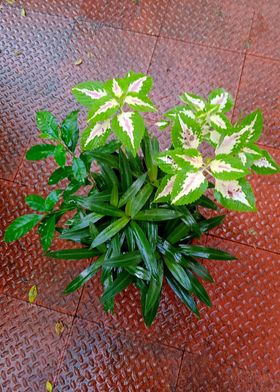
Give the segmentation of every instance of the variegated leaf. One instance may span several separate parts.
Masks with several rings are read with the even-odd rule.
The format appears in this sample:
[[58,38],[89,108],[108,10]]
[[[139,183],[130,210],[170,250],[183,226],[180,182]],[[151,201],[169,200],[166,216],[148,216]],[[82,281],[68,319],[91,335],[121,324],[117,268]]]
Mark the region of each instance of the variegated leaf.
[[177,116],[177,118],[171,131],[172,142],[175,148],[181,148],[185,149],[192,148],[196,148],[200,145],[201,131],[200,126],[196,123],[197,122],[182,114]]
[[205,100],[200,97],[195,95],[191,93],[185,93],[181,95],[180,98],[183,102],[189,105],[196,110],[197,110],[201,111],[205,109],[206,105]]
[[215,178],[223,180],[234,180],[245,176],[250,173],[248,170],[237,157],[226,155],[217,155],[213,161],[209,165],[212,174]]
[[197,170],[202,167],[203,163],[203,159],[200,153],[197,149],[174,149],[172,153],[173,158],[175,162],[176,163],[182,168],[186,170]]
[[105,144],[107,139],[110,134],[111,122],[110,120],[105,120],[107,121],[97,123],[92,125],[85,129],[83,133],[81,138],[81,142],[82,150],[84,151],[91,150],[97,147],[101,146]]
[[209,94],[208,101],[211,105],[218,105],[218,111],[221,112],[227,112],[232,108],[233,104],[233,99],[231,95],[228,92],[221,88],[220,88],[213,91]]
[[196,119],[195,115],[191,109],[191,108],[185,105],[180,105],[176,106],[163,115],[173,120],[175,120],[176,119],[178,114],[182,114],[194,120]]
[[216,180],[215,189],[214,194],[218,202],[226,208],[233,210],[242,211],[256,211],[256,205],[254,195],[251,187],[249,183],[243,178],[242,178],[238,180],[228,181]]
[[216,130],[220,132],[226,133],[226,132],[231,130],[232,126],[231,123],[227,117],[222,113],[215,113],[217,114],[212,114],[209,118],[209,122],[212,127]]
[[256,142],[259,138],[261,134],[263,126],[263,120],[261,111],[258,108],[256,111],[250,114],[243,119],[240,127],[240,131],[247,134],[247,144]]
[[267,151],[263,150],[258,150],[262,152],[262,156],[253,161],[252,170],[259,174],[274,174],[279,172],[279,166],[270,155]]
[[108,80],[104,85],[104,87],[108,93],[108,95],[113,97],[117,98],[117,100],[121,98],[124,93],[123,82],[123,80],[121,79],[111,79],[113,80]]
[[155,107],[150,99],[146,97],[141,95],[141,96],[136,93],[129,93],[126,97],[124,101],[124,103],[126,103],[134,110],[142,112],[155,112],[156,108]]
[[97,101],[107,96],[107,92],[104,87],[102,83],[97,81],[90,81],[88,82],[84,82],[79,84],[72,88],[72,92],[75,97],[79,103],[83,105],[88,107],[92,107],[96,102]]
[[173,186],[173,190],[171,196],[171,200],[172,204],[180,205],[184,204],[188,204],[193,202],[197,200],[206,190],[208,186],[208,183],[202,172],[202,171],[192,173],[181,170],[177,175]]
[[88,118],[88,123],[102,121],[106,120],[114,114],[119,110],[119,105],[118,101],[114,98],[110,98],[106,97],[101,99],[92,106],[90,112],[89,110]]
[[162,152],[157,156],[156,161],[158,165],[162,171],[168,174],[174,174],[179,168],[178,164],[176,163],[174,159],[173,154],[174,151],[170,150]]
[[164,130],[166,128],[170,125],[170,122],[166,120],[162,120],[160,121],[155,123],[156,127],[157,125],[160,130]]
[[248,134],[248,130],[244,129],[240,129],[238,130],[234,129],[230,134],[224,136],[221,140],[219,144],[216,149],[216,154],[231,154],[240,151],[242,147],[244,147],[245,144],[247,140]]
[[135,73],[131,71],[127,74],[126,78],[129,82],[129,86],[127,92],[130,93],[137,93],[143,95],[147,95],[150,90],[153,84],[153,81],[151,77],[140,73]]
[[131,150],[131,152],[135,155],[140,146],[140,144],[144,134],[145,127],[143,118],[136,112],[123,112],[117,116],[113,118],[112,123],[112,128],[118,138],[124,145],[126,147]]
[[155,196],[154,202],[162,202],[169,201],[172,191],[173,187],[176,177],[176,175],[170,176],[172,175],[167,175],[162,179]]

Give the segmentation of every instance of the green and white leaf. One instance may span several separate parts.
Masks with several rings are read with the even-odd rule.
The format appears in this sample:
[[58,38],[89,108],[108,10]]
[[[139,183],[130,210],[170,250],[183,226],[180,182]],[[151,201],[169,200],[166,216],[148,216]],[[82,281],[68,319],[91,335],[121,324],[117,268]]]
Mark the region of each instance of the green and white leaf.
[[189,105],[196,110],[201,111],[202,111],[205,109],[206,105],[205,100],[202,98],[196,95],[189,93],[185,93],[181,95],[180,98],[183,102]]
[[113,79],[108,81],[107,81],[104,86],[105,89],[108,90],[109,94],[115,96],[119,100],[124,93],[124,89],[122,87],[122,80],[120,79]]
[[279,172],[279,166],[270,155],[267,151],[263,150],[260,150],[262,154],[262,156],[253,161],[252,170],[259,174],[264,174],[262,175],[269,174],[274,174]]
[[237,129],[239,130],[234,129],[228,134],[223,137],[222,138],[220,142],[215,151],[216,155],[221,154],[230,154],[235,153],[239,151],[246,145],[247,139],[249,132],[246,128],[242,128],[244,129]]
[[176,178],[176,175],[170,176],[172,175],[166,175],[161,181],[155,196],[154,202],[162,202],[169,201],[170,199],[173,188],[174,183]]
[[166,128],[170,125],[170,122],[166,120],[162,120],[160,121],[155,123],[156,127],[157,125],[160,130],[164,130]]
[[173,158],[175,162],[176,163],[182,168],[186,170],[197,170],[202,167],[203,163],[203,159],[201,154],[200,153],[197,149],[175,149],[172,153]]
[[190,118],[186,116],[181,114],[182,115],[178,115],[172,128],[171,133],[172,142],[175,148],[181,148],[185,149],[192,148],[196,148],[199,146],[201,139],[201,130],[199,125],[195,121]]
[[256,211],[256,204],[253,192],[249,183],[243,178],[238,180],[228,181],[216,180],[215,189],[214,194],[218,202],[226,208],[233,210],[240,211]]
[[104,97],[99,100],[91,106],[88,116],[88,121],[89,123],[93,122],[95,123],[99,121],[103,121],[108,119],[109,118],[119,110],[120,106],[119,107],[119,102],[114,98],[108,97]]
[[208,183],[202,172],[202,171],[191,173],[181,170],[177,175],[174,183],[172,192],[171,196],[171,200],[172,204],[178,205],[187,204],[191,203],[197,200],[206,190],[208,186]]
[[72,92],[75,97],[79,103],[85,106],[90,107],[94,104],[99,100],[107,96],[107,92],[104,87],[102,82],[95,81],[91,81],[87,82],[84,82],[79,84],[72,88]]
[[111,121],[110,119],[103,122],[99,122],[95,124],[91,125],[87,128],[84,131],[81,137],[81,142],[82,150],[85,151],[91,150],[97,147],[99,147],[105,144],[110,134],[111,128]]
[[178,165],[175,161],[173,154],[174,154],[174,150],[168,150],[162,152],[156,157],[156,161],[160,169],[164,172],[168,174],[173,174],[180,169]]
[[261,111],[258,108],[257,110],[245,117],[242,122],[240,127],[240,131],[247,134],[247,144],[256,142],[259,138],[262,132],[263,124],[263,120]]
[[112,128],[119,140],[135,155],[140,146],[141,141],[143,137],[145,128],[144,121],[140,114],[133,112],[124,112],[113,118],[112,123]]
[[190,107],[185,105],[178,105],[176,106],[164,114],[164,116],[174,120],[176,119],[178,114],[182,114],[190,118],[191,119],[195,120],[195,115]]
[[131,109],[142,112],[154,112],[157,110],[156,109],[152,102],[148,97],[142,96],[136,93],[129,93],[126,97],[124,101],[124,103],[128,104],[129,105]]
[[210,163],[209,167],[213,176],[218,179],[225,180],[235,180],[245,176],[249,173],[248,169],[244,166],[239,158],[227,155],[217,155],[214,160]]
[[127,74],[127,78],[129,82],[128,93],[133,93],[144,94],[148,94],[148,93],[152,87],[153,83],[153,81],[151,77],[140,73],[135,73],[131,71]]
[[222,113],[215,113],[217,114],[212,114],[209,118],[209,122],[210,124],[216,131],[225,133],[226,132],[230,130],[231,130],[232,126],[231,123],[227,117]]
[[221,88],[218,88],[210,93],[208,98],[208,102],[212,105],[218,105],[218,111],[221,112],[227,112],[232,108],[233,104],[233,99],[231,95],[228,92]]

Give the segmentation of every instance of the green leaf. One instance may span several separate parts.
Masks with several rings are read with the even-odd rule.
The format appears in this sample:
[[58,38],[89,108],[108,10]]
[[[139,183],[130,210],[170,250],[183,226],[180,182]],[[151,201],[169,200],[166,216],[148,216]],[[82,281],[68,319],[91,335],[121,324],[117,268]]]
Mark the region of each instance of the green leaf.
[[135,250],[135,241],[133,231],[130,225],[127,225],[125,229],[125,233],[127,245],[129,251],[131,252]]
[[154,251],[156,248],[156,247],[158,240],[158,224],[147,221],[145,225],[147,237]]
[[241,211],[256,211],[256,204],[253,192],[249,182],[242,178],[242,179],[230,181],[226,181],[216,180],[214,195],[219,203],[223,205],[224,207],[232,210]]
[[121,217],[125,216],[125,214],[123,211],[116,207],[109,204],[104,203],[100,202],[95,202],[91,207],[91,211],[93,211],[104,216]]
[[97,81],[90,81],[86,82],[83,82],[79,84],[72,88],[72,93],[76,99],[81,105],[86,106],[90,108],[99,100],[105,98],[103,97],[107,97],[107,93],[101,82]]
[[191,290],[192,286],[189,278],[183,267],[177,262],[173,260],[170,256],[171,255],[166,255],[164,258],[165,263],[168,269],[173,276],[181,286],[187,290]]
[[153,275],[154,276],[156,276],[158,272],[158,267],[156,258],[153,249],[144,232],[141,228],[135,221],[131,221],[130,225],[133,231],[136,243],[139,250],[142,256],[144,263],[146,267]]
[[119,267],[136,266],[141,262],[142,258],[142,257],[139,251],[136,251],[132,252],[126,253],[116,257],[112,257],[105,260],[104,262],[104,266],[109,267]]
[[191,295],[189,295],[188,291],[184,289],[170,273],[166,275],[166,278],[167,282],[171,288],[180,300],[198,317],[200,317],[200,315],[195,302]]
[[260,154],[261,152],[261,157],[256,159],[253,161],[252,170],[259,174],[265,175],[278,173],[280,169],[279,166],[270,155],[267,151],[263,150],[259,150]]
[[58,139],[59,135],[58,130],[58,126],[57,122],[55,118],[50,112],[46,111],[38,111],[36,114],[36,123],[39,130],[44,134],[45,134],[54,139]]
[[44,212],[45,210],[45,200],[44,198],[40,196],[35,194],[31,194],[31,195],[26,196],[25,201],[28,206],[34,210],[41,212]]
[[90,248],[94,248],[102,244],[111,238],[121,230],[127,225],[130,219],[126,216],[119,219],[108,226],[97,235],[93,241]]
[[126,203],[136,195],[141,188],[145,181],[147,176],[147,174],[145,173],[136,180],[126,191],[121,197],[118,206],[119,208],[126,204]]
[[127,158],[121,149],[119,152],[119,166],[121,182],[121,188],[123,192],[125,191],[131,186],[132,182],[132,177],[128,159]]
[[155,203],[169,201],[170,199],[173,188],[174,183],[176,179],[176,175],[166,175],[166,176],[162,178],[159,186],[156,193],[154,201]]
[[53,215],[43,219],[40,224],[39,231],[40,229],[40,239],[43,250],[46,251],[48,250],[50,246],[54,236],[55,230],[56,221],[56,217],[57,216]]
[[106,97],[102,98],[94,103],[91,107],[88,116],[88,123],[90,124],[98,122],[102,122],[108,119],[112,116],[117,113],[120,107],[118,101],[114,98],[110,97]]
[[182,216],[182,213],[171,209],[163,208],[155,208],[153,209],[143,210],[139,212],[135,215],[133,219],[143,221],[163,221],[168,220],[175,219]]
[[127,94],[124,103],[126,103],[132,110],[142,112],[155,112],[157,111],[153,103],[149,98],[144,95],[139,95],[139,93],[132,93],[132,92]]
[[84,131],[81,138],[81,142],[82,150],[85,151],[91,150],[97,147],[103,146],[106,142],[110,134],[111,130],[111,120],[109,119],[103,122],[99,122],[92,124],[87,128]]
[[55,147],[54,145],[48,144],[39,144],[34,146],[33,146],[27,151],[26,155],[26,159],[29,160],[40,160],[54,155]]
[[203,220],[204,221],[199,222],[200,229],[202,233],[205,233],[218,226],[222,223],[226,215],[220,215],[212,218]]
[[192,273],[188,271],[188,275],[191,283],[192,289],[194,293],[197,297],[198,298],[209,307],[211,307],[211,301],[204,287]]
[[217,105],[219,113],[220,112],[228,112],[233,106],[233,99],[231,95],[228,92],[221,88],[219,88],[214,90],[209,94],[208,98],[208,102],[212,105]]
[[186,256],[198,257],[202,258],[220,260],[235,260],[236,258],[227,252],[219,250],[214,248],[201,246],[197,245],[180,245],[179,248],[180,248],[180,252]]
[[224,155],[216,155],[215,159],[211,162],[209,166],[211,170],[212,175],[216,178],[222,180],[236,180],[249,174],[249,170],[244,166],[239,158],[232,156],[228,155]]
[[135,216],[142,208],[146,204],[152,193],[154,188],[153,187],[151,184],[147,184],[136,194],[135,198],[132,199],[131,206],[131,214],[132,220]]
[[[185,224],[186,223],[181,222],[181,223],[177,225],[177,227],[168,234],[167,241],[171,243],[169,244],[174,244],[176,243],[187,236],[190,232],[191,229],[190,226]],[[194,236],[195,235],[191,236],[194,237]]]
[[134,156],[135,156],[140,146],[141,141],[144,134],[145,127],[143,118],[139,114],[135,112],[123,112],[117,116],[113,118],[112,123],[112,128],[118,138],[123,144],[126,147],[132,152]]
[[119,197],[118,186],[117,184],[113,184],[112,191],[110,199],[110,204],[113,206],[117,207],[118,205]]
[[151,278],[151,273],[142,267],[141,266],[129,265],[127,266],[124,267],[124,268],[129,274],[143,280],[148,280],[148,282]]
[[61,181],[63,179],[68,177],[72,172],[72,168],[69,166],[63,168],[61,167],[59,168],[54,171],[49,178],[48,183],[50,185],[54,185]]
[[158,271],[156,275],[151,278],[150,282],[145,298],[144,313],[145,315],[149,313],[153,308],[155,304],[159,304],[162,287],[163,279],[163,268],[162,263],[160,263],[157,268]]
[[202,195],[196,202],[197,204],[209,209],[216,210],[218,210],[218,206],[208,197],[204,195]]
[[177,174],[174,184],[171,197],[172,204],[180,205],[184,204],[188,204],[193,202],[197,200],[206,190],[208,186],[207,181],[202,172],[189,173],[183,170]]
[[183,267],[185,267],[191,270],[197,275],[203,279],[210,282],[213,282],[213,278],[205,267],[194,259],[190,258],[187,259],[189,260],[183,259],[182,263]]
[[66,152],[62,145],[57,145],[54,152],[54,158],[57,164],[60,166],[64,167],[66,163]]
[[130,274],[125,271],[122,271],[117,277],[109,287],[108,287],[104,293],[101,298],[101,303],[105,303],[116,296],[119,293],[127,287],[129,286],[129,284],[133,282],[133,278]]
[[61,137],[66,146],[68,147],[70,151],[74,152],[78,141],[79,135],[78,118],[79,110],[76,110],[69,113],[62,122],[60,130],[61,130]]
[[64,291],[64,294],[69,294],[78,289],[88,281],[99,269],[102,265],[103,264],[104,256],[101,256],[98,260],[93,263],[79,274],[66,288]]
[[50,193],[47,197],[45,201],[45,209],[48,211],[52,210],[55,205],[59,200],[60,196],[62,192],[62,190],[58,189],[60,190],[55,190]]
[[108,191],[104,191],[102,192],[97,192],[88,196],[72,196],[71,199],[72,200],[80,206],[86,209],[91,210],[91,208],[94,208],[95,203],[101,202],[105,202],[110,201],[111,193]]
[[180,206],[182,207],[177,207],[177,211],[178,211],[182,214],[181,219],[185,224],[185,225],[190,227],[190,231],[191,229],[198,237],[202,234],[200,229],[199,225],[193,215],[186,206]]
[[158,141],[155,137],[145,136],[143,139],[142,144],[142,148],[144,155],[145,163],[148,170],[148,176],[151,182],[155,182],[157,178],[158,171],[158,167],[156,163],[156,156],[158,155],[159,151],[159,145]]
[[78,181],[81,182],[83,182],[87,175],[87,172],[86,167],[83,161],[80,159],[74,156],[72,168],[74,178]]
[[180,98],[183,102],[187,104],[192,108],[196,110],[201,111],[205,109],[206,105],[205,100],[199,96],[195,95],[191,93],[185,93],[181,95]]
[[48,252],[46,256],[51,257],[56,259],[73,260],[77,260],[90,258],[95,256],[100,255],[100,252],[98,251],[86,248],[78,248],[76,249],[65,249],[54,251]]
[[28,214],[19,217],[14,220],[8,227],[5,232],[4,237],[4,241],[7,242],[12,242],[16,240],[17,240],[23,236],[35,226],[42,218],[42,216],[37,214]]

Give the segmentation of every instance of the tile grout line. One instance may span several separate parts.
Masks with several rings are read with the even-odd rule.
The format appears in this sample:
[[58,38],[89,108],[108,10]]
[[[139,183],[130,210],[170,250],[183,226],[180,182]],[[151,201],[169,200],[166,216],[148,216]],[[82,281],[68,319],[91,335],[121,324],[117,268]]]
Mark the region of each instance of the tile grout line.
[[175,386],[175,392],[177,391],[178,384],[180,375],[182,368],[184,358],[185,354],[185,348],[184,348],[181,359],[178,371],[178,373]]

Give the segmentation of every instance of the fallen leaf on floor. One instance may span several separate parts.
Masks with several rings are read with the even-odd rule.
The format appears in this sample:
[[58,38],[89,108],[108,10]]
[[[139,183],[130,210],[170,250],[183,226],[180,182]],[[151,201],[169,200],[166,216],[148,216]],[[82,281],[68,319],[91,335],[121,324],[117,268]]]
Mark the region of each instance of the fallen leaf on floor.
[[53,390],[53,386],[51,382],[49,381],[47,381],[46,384],[46,391],[48,392],[52,392]]
[[55,331],[58,336],[59,336],[63,333],[64,329],[64,325],[62,321],[58,321],[55,325]]
[[15,0],[6,0],[7,3],[11,5],[15,3]]
[[83,63],[83,59],[80,58],[78,59],[73,63],[77,66],[78,66],[82,64]]
[[0,12],[2,12],[3,7],[0,3]]
[[25,8],[22,8],[21,11],[21,15],[22,17],[26,17],[26,12]]
[[15,55],[18,56],[22,55],[22,52],[18,50],[19,51],[15,51]]
[[35,285],[30,288],[28,296],[29,302],[29,303],[33,304],[32,303],[35,301],[38,294],[37,286]]

